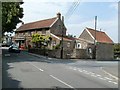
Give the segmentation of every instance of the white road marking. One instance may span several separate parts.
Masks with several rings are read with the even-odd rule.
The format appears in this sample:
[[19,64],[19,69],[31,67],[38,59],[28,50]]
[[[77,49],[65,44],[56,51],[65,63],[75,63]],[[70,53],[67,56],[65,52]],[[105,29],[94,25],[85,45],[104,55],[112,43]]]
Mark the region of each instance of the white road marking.
[[112,80],[111,78],[105,77],[104,76],[105,79]]
[[117,81],[118,79],[119,78],[111,74],[106,71],[101,67],[101,70],[110,76],[116,79]]
[[83,72],[86,74],[91,74],[88,72]]
[[100,77],[102,76],[98,74],[96,76]]
[[91,74],[91,76],[96,77],[98,76]]
[[44,70],[38,67],[31,63],[28,64],[30,64],[42,72],[44,71]]
[[79,72],[84,72],[81,70],[79,70]]
[[95,73],[91,72],[89,72],[90,74],[95,75]]
[[75,68],[73,68],[73,70],[78,70]]
[[113,81],[109,81],[107,82],[111,82]]
[[75,88],[74,87],[66,83],[52,75],[50,75],[51,77],[58,81],[71,88]]
[[83,70],[83,72],[88,72],[85,70]]
[[105,78],[99,77],[99,79],[106,80]]
[[107,81],[114,84],[119,84],[117,82]]
[[[112,79],[107,77],[102,77],[101,75],[91,72],[78,68],[74,67],[69,67],[69,69],[76,70],[76,69],[80,72],[82,72],[86,74],[89,74],[91,76],[99,78],[97,79],[106,80],[110,80],[108,82],[115,84],[119,84],[116,82],[110,81],[114,79]],[[112,76],[115,78],[117,77]],[[111,75],[110,74],[110,76],[111,76]]]
[[110,82],[117,85],[119,83],[115,82]]
[[3,56],[10,56],[10,54],[6,54]]

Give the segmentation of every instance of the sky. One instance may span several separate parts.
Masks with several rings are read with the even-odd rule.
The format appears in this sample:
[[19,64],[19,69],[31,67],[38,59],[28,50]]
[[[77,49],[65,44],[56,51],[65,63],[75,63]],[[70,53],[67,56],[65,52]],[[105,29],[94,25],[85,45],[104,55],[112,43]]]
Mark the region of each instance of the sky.
[[[114,0],[107,0],[110,2],[106,2],[103,0],[101,0],[97,2],[94,0],[89,0],[89,3],[88,0],[81,0],[79,4],[76,2],[80,0],[78,0],[69,0],[69,2],[64,0],[59,1],[61,0],[55,1],[51,0],[51,2],[49,1],[43,0],[45,1],[31,0],[23,0],[24,2],[24,4],[20,6],[23,7],[24,11],[24,16],[22,19],[23,22],[26,23],[32,22],[36,21],[50,18],[55,17],[56,17],[56,15],[59,11],[64,17],[64,21],[65,25],[67,28],[67,33],[74,35],[77,37],[79,37],[79,36],[86,27],[93,28],[94,30],[94,19],[96,15],[97,17],[97,29],[102,31],[106,32],[106,33],[116,44],[118,41],[118,2]],[[77,7],[74,6],[77,5]],[[20,26],[19,24],[18,27]]]

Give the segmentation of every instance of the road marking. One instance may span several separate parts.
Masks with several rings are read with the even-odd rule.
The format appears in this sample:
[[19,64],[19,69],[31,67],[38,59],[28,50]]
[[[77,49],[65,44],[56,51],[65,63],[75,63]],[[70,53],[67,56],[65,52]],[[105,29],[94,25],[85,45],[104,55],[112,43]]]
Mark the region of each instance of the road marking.
[[111,78],[105,77],[104,78],[108,80],[113,80]]
[[91,72],[89,72],[90,74],[95,75],[95,73]]
[[79,72],[84,72],[81,70],[79,70]]
[[88,72],[85,70],[83,70],[83,72]]
[[95,76],[100,77],[102,76],[98,74]]
[[119,84],[117,82],[107,81],[114,84]]
[[96,77],[98,76],[91,74],[91,76]]
[[88,72],[83,72],[86,74],[91,74]]
[[99,77],[99,79],[106,80],[105,78]]
[[10,54],[6,54],[3,56],[10,56]]
[[119,78],[111,74],[106,71],[101,67],[101,70],[110,76],[116,79],[117,81],[118,79]]
[[117,85],[119,83],[115,82],[110,82]]
[[73,68],[73,70],[78,70],[75,68]]
[[32,63],[28,63],[30,64],[42,72],[45,70],[41,69],[33,64]]
[[52,75],[49,76],[51,77],[58,81],[71,88],[75,88],[74,87],[66,83]]

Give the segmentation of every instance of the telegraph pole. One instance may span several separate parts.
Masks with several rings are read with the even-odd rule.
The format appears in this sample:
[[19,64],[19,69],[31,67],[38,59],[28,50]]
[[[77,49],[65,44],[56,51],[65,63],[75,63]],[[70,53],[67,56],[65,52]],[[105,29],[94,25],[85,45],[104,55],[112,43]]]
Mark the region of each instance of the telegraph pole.
[[95,16],[95,38],[94,42],[95,48],[94,53],[94,57],[96,60],[96,34],[97,22],[97,16]]
[[63,59],[63,27],[62,29],[62,35],[61,46],[61,59]]
[[[63,59],[63,25],[61,26],[62,28],[62,33],[61,46],[61,59]],[[64,25],[64,17],[62,15],[62,21]]]

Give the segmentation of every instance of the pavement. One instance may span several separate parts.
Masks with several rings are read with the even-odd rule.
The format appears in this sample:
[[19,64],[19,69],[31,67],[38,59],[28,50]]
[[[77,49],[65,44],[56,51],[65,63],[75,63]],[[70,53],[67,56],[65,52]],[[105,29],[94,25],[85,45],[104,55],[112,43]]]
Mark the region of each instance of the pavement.
[[[113,88],[118,88],[118,84],[117,80],[107,75],[101,70],[101,66],[112,65],[115,65],[115,63],[113,64],[112,63],[108,64],[110,62],[100,63],[102,62],[88,61],[78,60],[80,61],[74,60],[76,61],[70,60],[61,60],[53,58],[44,57],[42,56],[38,56],[31,54],[27,52],[22,52],[19,54],[13,53],[9,53],[5,51],[3,51],[3,88],[55,88],[69,88],[73,89],[78,88],[95,88],[91,90],[96,90],[96,88]],[[112,89],[108,89],[106,90],[110,90]],[[10,55],[5,55],[8,54]]]

